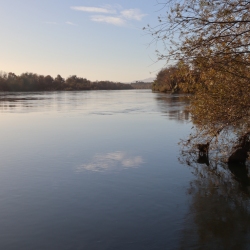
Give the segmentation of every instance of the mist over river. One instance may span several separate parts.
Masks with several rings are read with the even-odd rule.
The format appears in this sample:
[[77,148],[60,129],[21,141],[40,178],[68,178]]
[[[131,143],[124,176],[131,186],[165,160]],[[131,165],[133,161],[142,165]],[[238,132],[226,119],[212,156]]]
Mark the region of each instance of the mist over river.
[[189,135],[192,126],[189,113],[183,109],[188,104],[186,96],[154,93],[149,90],[119,90],[113,91],[46,92],[13,93],[7,92],[0,94],[0,249],[11,250],[50,250],[59,249],[114,250],[213,249],[250,249],[250,236],[249,191],[248,186],[243,186],[229,171],[223,176],[212,175],[205,164],[199,164],[199,170],[181,162],[179,141]]

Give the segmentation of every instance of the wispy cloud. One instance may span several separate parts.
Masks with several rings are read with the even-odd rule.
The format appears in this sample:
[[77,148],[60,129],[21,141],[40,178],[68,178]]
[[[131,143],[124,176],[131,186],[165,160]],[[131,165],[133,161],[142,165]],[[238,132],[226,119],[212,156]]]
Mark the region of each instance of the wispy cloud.
[[82,165],[77,167],[77,171],[89,170],[90,171],[105,171],[114,169],[119,168],[134,168],[138,167],[144,163],[144,162],[141,156],[130,156],[126,154],[128,153],[117,151],[116,152],[112,152],[107,154],[98,154],[94,156],[91,162]]
[[71,9],[78,11],[88,12],[93,13],[100,13],[111,14],[115,14],[116,12],[117,11],[109,7],[105,8],[94,7],[78,6],[72,6]]
[[110,16],[97,15],[95,16],[91,16],[91,20],[95,22],[102,22],[115,25],[117,26],[121,26],[125,25],[126,21],[120,17]]
[[[98,13],[103,15],[93,15],[90,17],[91,21],[98,22],[106,23],[118,26],[124,26],[131,20],[139,21],[143,20],[141,19],[147,15],[143,13],[142,13],[140,9],[122,9],[122,6],[118,5],[105,5],[101,7],[97,7],[77,6],[72,6],[71,9],[73,10],[86,12],[91,13]],[[110,15],[105,15],[105,14],[109,14]]]
[[147,15],[143,13],[138,9],[127,9],[122,11],[121,10],[121,15],[125,18],[131,20],[135,20],[139,21],[142,20],[143,17]]
[[76,26],[76,24],[72,22],[68,21],[67,20],[66,24],[74,26]]

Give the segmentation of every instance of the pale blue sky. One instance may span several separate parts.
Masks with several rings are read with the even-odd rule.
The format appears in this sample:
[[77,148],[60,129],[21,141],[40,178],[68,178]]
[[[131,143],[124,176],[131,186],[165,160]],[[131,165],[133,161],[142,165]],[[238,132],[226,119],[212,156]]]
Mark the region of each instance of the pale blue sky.
[[93,81],[98,80],[106,80],[128,82],[152,77],[163,67],[163,62],[154,64],[156,58],[154,45],[147,47],[151,40],[150,36],[146,36],[142,29],[147,24],[157,24],[160,6],[156,4],[156,0],[85,0],[0,0],[0,44],[1,48],[0,65],[0,71],[19,73],[28,72],[54,76],[58,74],[64,77],[71,75],[77,75]]

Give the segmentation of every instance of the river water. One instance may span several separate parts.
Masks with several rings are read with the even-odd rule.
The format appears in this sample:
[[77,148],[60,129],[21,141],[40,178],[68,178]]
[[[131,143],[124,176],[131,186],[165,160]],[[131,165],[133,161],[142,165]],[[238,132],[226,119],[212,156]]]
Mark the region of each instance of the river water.
[[6,93],[0,93],[0,249],[36,250],[65,249],[107,250],[200,249],[250,249],[250,227],[248,173],[243,171],[243,182],[234,170],[222,169],[220,172],[205,164],[191,163],[181,155],[178,142],[189,134],[192,126],[189,114],[184,109],[188,102],[184,96],[153,93],[149,90],[127,90],[121,91]]

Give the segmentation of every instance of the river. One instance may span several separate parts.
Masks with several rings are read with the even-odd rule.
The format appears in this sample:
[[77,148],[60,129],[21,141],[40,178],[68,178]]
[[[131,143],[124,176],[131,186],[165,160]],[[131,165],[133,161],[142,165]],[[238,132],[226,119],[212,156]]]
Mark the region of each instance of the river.
[[189,135],[192,126],[189,113],[184,110],[188,102],[183,95],[173,95],[153,93],[149,90],[121,90],[117,91],[5,93],[0,94],[0,245],[0,249],[37,250],[72,249],[101,250],[208,249],[250,249],[250,236],[249,192],[248,185],[244,185],[228,170],[219,175],[211,171],[206,164],[184,164],[178,142]]

